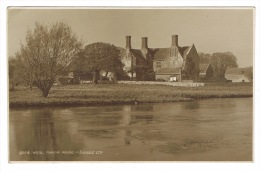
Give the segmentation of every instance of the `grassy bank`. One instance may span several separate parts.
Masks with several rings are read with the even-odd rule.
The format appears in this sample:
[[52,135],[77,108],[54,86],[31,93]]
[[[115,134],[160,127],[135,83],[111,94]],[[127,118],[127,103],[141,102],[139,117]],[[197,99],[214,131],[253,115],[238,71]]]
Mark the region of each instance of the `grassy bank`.
[[14,91],[10,91],[9,96],[10,108],[17,107],[42,106],[61,106],[65,105],[76,106],[102,105],[119,104],[149,103],[162,102],[166,102],[187,101],[196,99],[217,98],[251,97],[253,96],[253,88],[252,83],[228,83],[226,84],[207,84],[203,87],[176,87],[161,85],[135,85],[119,84],[115,85],[111,84],[104,84],[96,85],[86,84],[76,85],[54,86],[51,90],[48,98],[41,97],[41,93],[36,87],[31,91],[23,87],[17,87]]

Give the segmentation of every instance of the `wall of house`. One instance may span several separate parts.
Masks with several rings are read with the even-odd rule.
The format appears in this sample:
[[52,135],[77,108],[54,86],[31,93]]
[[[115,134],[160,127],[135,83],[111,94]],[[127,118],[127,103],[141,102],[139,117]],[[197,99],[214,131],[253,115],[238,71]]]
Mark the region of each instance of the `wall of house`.
[[[160,68],[168,68],[177,67],[181,67],[183,63],[183,60],[179,58],[171,58],[173,59],[161,60],[155,60],[153,61],[153,65],[154,71],[155,71]],[[161,67],[158,67],[158,64],[159,62]]]
[[158,80],[163,80],[168,82],[169,80],[170,82],[170,77],[173,76],[177,77],[177,82],[181,81],[180,80],[180,75],[176,74],[177,75],[167,74],[157,74],[155,76],[157,81]]
[[[175,54],[177,56],[169,56],[164,59],[166,60],[154,60],[153,63],[153,67],[154,71],[155,71],[160,68],[166,68],[177,67],[181,67],[183,64],[183,59],[180,54],[179,51],[177,55]],[[159,62],[161,67],[158,67],[158,64]]]

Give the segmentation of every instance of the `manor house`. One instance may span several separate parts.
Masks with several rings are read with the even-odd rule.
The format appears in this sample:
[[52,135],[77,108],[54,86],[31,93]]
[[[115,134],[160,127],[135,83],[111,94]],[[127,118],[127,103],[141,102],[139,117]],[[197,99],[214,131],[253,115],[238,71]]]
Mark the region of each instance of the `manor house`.
[[154,80],[177,81],[182,81],[182,79],[189,80],[199,80],[199,57],[196,49],[194,44],[190,46],[179,46],[178,41],[178,35],[173,35],[171,45],[165,48],[148,48],[148,37],[142,37],[142,44],[140,49],[133,49],[131,46],[131,36],[126,36],[126,43],[125,50],[123,47],[121,50],[121,59],[124,64],[124,70],[129,76],[132,80],[145,81]]

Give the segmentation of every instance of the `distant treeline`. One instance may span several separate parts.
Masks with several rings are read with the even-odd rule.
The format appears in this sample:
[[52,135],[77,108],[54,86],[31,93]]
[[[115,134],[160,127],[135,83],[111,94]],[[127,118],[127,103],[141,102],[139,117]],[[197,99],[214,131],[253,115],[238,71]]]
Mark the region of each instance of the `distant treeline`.
[[[228,68],[238,68],[237,59],[235,55],[233,53],[229,52],[218,52],[210,54],[201,52],[199,52],[200,62],[200,64],[211,64],[212,67],[214,72],[213,75],[214,75],[214,79],[219,80],[225,79],[225,73]],[[245,72],[245,75],[252,79],[253,77],[253,68],[254,67],[250,66],[246,68],[244,68]]]

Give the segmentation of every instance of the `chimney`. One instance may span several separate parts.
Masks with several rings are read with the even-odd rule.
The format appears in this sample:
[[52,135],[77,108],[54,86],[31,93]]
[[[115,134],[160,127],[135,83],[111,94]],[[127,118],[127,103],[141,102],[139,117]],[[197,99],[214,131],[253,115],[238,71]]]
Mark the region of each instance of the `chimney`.
[[126,36],[126,50],[131,50],[131,36]]
[[148,38],[146,37],[142,37],[142,45],[141,49],[148,49]]
[[172,35],[172,46],[178,46],[178,35]]

